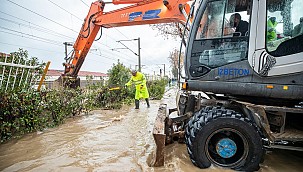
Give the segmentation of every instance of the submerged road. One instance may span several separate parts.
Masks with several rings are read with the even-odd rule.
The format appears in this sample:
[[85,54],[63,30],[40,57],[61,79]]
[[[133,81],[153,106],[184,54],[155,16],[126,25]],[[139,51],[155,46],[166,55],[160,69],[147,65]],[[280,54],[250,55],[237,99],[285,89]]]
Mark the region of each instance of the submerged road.
[[[166,171],[171,172],[180,171],[189,171],[193,172],[210,171],[216,172],[221,171],[232,171],[215,167],[211,167],[207,169],[199,169],[192,164],[188,156],[185,144],[180,144],[176,143],[169,145],[165,148],[165,166],[161,167],[149,167],[148,165],[153,159],[153,153],[155,146],[152,135],[153,124],[161,101],[151,101],[151,108],[146,108],[144,101],[140,101],[140,110],[136,110],[132,107],[124,107],[120,110],[96,110],[87,115],[82,116],[69,119],[62,125],[56,128],[48,129],[42,132],[32,133],[21,138],[12,140],[7,143],[0,145],[0,170],[4,172],[21,171],[41,172],[52,171],[68,171],[79,172],[86,171],[90,172],[101,171],[115,171],[122,172],[129,171],[133,172],[138,171],[150,171],[159,172]],[[298,152],[276,150],[266,154],[265,160],[259,171],[266,172],[285,171],[289,172],[302,171],[303,167],[303,152]],[[173,90],[169,90],[163,100],[172,108],[175,104],[175,94]]]

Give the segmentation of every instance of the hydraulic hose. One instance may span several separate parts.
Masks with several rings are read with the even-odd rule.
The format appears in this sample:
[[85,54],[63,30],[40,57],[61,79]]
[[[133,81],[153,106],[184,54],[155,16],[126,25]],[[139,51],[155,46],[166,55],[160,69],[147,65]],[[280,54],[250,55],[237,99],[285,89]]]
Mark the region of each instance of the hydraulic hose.
[[93,17],[99,13],[100,12],[97,12],[93,14],[89,17],[88,24],[87,28],[84,30],[82,31],[84,32],[88,31],[87,35],[85,36],[81,35],[85,38],[89,38],[88,37],[90,34],[90,24]]
[[94,41],[96,41],[100,40],[102,36],[102,26],[100,29],[100,34],[99,38]]

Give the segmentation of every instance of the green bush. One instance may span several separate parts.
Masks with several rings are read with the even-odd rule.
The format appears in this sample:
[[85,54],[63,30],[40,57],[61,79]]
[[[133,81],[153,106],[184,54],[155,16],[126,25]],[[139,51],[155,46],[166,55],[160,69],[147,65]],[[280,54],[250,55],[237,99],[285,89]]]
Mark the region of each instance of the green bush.
[[162,79],[160,80],[148,81],[147,84],[147,86],[149,90],[149,92],[151,99],[155,99],[159,100],[162,99],[164,94],[166,85],[168,84],[168,80],[166,79]]
[[[117,64],[113,64],[113,67],[108,71],[109,79],[106,86],[104,88],[99,90],[97,100],[99,107],[111,109],[118,109],[122,107],[122,104],[129,104],[133,102],[133,97],[135,96],[135,92],[134,88],[128,89],[125,88],[125,84],[130,78],[130,69],[126,67],[121,63],[118,60]],[[113,90],[109,90],[112,88],[116,88],[114,87],[119,87],[119,89]]]
[[85,105],[84,97],[79,89],[72,90],[66,89],[68,90],[52,90],[45,92],[37,92],[33,90],[23,91],[22,92],[18,91],[0,92],[0,125],[1,143],[9,139],[13,136],[18,136],[22,134],[44,129],[44,128],[56,126],[64,122],[64,120],[68,117],[80,114],[80,113]]
[[[34,90],[15,87],[15,89],[6,91],[0,88],[0,142],[2,143],[13,137],[17,137],[27,133],[45,129],[49,127],[54,127],[64,123],[65,119],[74,116],[78,115],[82,112],[86,113],[96,108],[115,109],[121,108],[123,104],[129,104],[133,103],[135,95],[135,88],[133,87],[125,89],[124,84],[130,79],[130,70],[118,61],[118,64],[113,66],[111,70],[109,70],[109,82],[105,85],[90,85],[85,89],[78,88],[76,89],[69,89],[67,88],[55,90],[47,90],[43,92],[37,92]],[[157,99],[161,99],[164,93],[167,80],[152,81],[147,83],[151,97]],[[115,87],[120,87],[120,89],[112,90],[109,89]]]

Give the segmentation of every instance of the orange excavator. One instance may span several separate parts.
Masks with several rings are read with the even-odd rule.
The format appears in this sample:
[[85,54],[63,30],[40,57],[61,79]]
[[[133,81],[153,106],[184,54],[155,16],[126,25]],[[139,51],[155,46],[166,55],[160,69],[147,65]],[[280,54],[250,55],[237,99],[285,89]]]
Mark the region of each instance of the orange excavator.
[[[63,64],[65,67],[64,73],[61,79],[63,79],[63,83],[67,84],[71,87],[79,86],[80,82],[79,78],[77,78],[78,73],[100,29],[105,28],[139,25],[153,24],[177,22],[182,23],[180,24],[185,25],[187,19],[187,15],[190,11],[189,0],[174,0],[170,1],[164,0],[113,0],[113,4],[117,5],[122,4],[134,4],[120,9],[119,9],[108,12],[103,12],[106,4],[107,3],[100,0],[92,3],[90,9],[86,18],[85,19],[80,32],[76,41],[73,46],[73,51],[70,57],[65,58],[66,62]],[[102,32],[100,36],[101,38]]]

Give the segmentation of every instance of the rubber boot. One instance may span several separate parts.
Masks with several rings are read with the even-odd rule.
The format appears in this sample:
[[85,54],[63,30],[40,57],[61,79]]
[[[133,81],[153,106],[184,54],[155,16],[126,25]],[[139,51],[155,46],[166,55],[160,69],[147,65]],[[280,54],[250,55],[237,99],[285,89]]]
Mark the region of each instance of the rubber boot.
[[135,100],[135,109],[139,109],[139,100]]
[[145,99],[147,104],[147,108],[150,108],[149,99],[147,98]]

